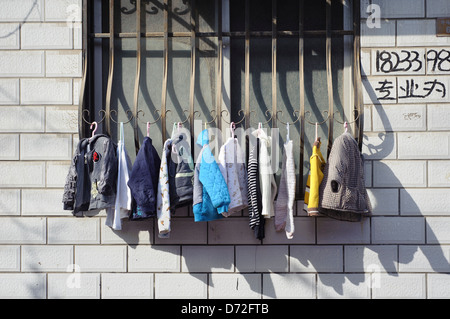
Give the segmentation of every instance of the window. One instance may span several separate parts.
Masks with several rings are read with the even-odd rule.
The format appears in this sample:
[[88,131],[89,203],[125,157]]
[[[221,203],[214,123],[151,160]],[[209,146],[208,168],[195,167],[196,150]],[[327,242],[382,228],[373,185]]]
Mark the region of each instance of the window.
[[359,1],[341,0],[308,1],[304,0],[154,0],[84,1],[83,27],[85,68],[80,99],[80,136],[89,134],[89,124],[96,120],[103,131],[117,139],[118,122],[125,122],[126,146],[131,156],[135,154],[146,133],[146,123],[150,122],[150,134],[156,148],[162,150],[163,141],[170,136],[173,123],[181,122],[195,134],[194,127],[196,119],[223,130],[233,121],[246,130],[261,123],[266,128],[280,128],[280,144],[284,142],[288,123],[290,138],[295,141],[295,154],[298,177],[298,197],[302,198],[308,171],[309,159],[315,134],[315,122],[319,123],[318,132],[322,139],[322,151],[325,155],[330,149],[334,137],[342,133],[344,120],[351,123],[350,127],[361,146],[362,126],[362,109],[360,93],[359,44]]

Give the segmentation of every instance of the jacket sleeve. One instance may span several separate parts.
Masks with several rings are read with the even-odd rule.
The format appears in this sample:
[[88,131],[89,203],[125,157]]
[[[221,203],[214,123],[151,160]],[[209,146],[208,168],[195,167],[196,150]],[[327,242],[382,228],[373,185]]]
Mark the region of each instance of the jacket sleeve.
[[225,145],[221,145],[223,146],[220,148],[218,160],[219,168],[225,181],[227,181],[227,177],[226,160],[226,150]]
[[77,178],[76,165],[78,154],[76,154],[73,158],[66,179],[64,188],[63,199],[63,209],[66,210],[73,210],[74,208],[75,201],[76,183]]
[[116,189],[118,166],[117,151],[114,144],[111,140],[107,140],[105,144],[103,156],[103,168],[101,172],[100,179],[97,185],[99,193],[107,195],[114,194],[116,193]]
[[209,148],[204,150],[202,157],[202,168],[199,173],[199,179],[202,184],[204,189],[208,194],[214,207],[216,208],[219,214],[221,214],[228,211],[228,206],[230,202],[230,198],[227,185],[223,177],[219,167],[217,163],[214,159],[214,157]]

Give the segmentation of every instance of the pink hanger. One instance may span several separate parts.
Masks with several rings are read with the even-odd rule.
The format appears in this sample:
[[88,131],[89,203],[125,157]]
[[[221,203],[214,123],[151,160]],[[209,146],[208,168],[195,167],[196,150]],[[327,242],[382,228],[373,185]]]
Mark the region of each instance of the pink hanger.
[[94,130],[92,132],[92,136],[90,137],[94,137],[96,131],[98,127],[98,123],[94,121],[91,125],[90,128],[92,131],[92,127],[95,126]]

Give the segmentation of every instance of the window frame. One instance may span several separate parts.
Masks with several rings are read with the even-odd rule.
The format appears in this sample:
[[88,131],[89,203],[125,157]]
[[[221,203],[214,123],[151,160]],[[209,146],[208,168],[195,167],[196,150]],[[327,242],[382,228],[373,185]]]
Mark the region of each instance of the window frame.
[[[163,57],[164,61],[164,70],[162,80],[161,107],[159,114],[162,130],[162,141],[166,140],[167,67],[169,50],[168,42],[170,37],[189,37],[191,45],[191,70],[189,88],[189,107],[186,113],[190,131],[194,133],[194,120],[196,116],[194,108],[195,63],[197,51],[196,42],[198,37],[217,37],[217,87],[222,89],[217,90],[215,106],[211,111],[215,113],[213,121],[219,129],[230,123],[231,106],[229,100],[225,100],[223,96],[230,96],[230,42],[233,37],[244,38],[245,44],[245,64],[244,105],[241,109],[246,130],[251,127],[251,112],[249,100],[250,82],[250,40],[255,37],[271,38],[272,44],[272,99],[269,123],[272,128],[278,127],[278,122],[285,124],[278,116],[276,79],[277,41],[280,36],[297,38],[299,45],[299,88],[300,104],[298,109],[294,112],[298,119],[293,124],[298,121],[300,126],[300,153],[299,163],[303,163],[305,154],[304,150],[305,130],[306,123],[313,124],[305,114],[304,69],[304,39],[308,36],[324,36],[326,43],[326,67],[328,102],[327,118],[323,122],[328,122],[328,144],[327,155],[329,155],[333,140],[333,127],[336,122],[344,124],[344,118],[340,121],[335,115],[331,69],[331,43],[333,36],[344,36],[344,89],[344,112],[343,117],[350,115],[348,122],[361,150],[363,137],[363,117],[364,107],[362,103],[360,57],[360,0],[335,0],[349,4],[343,7],[353,10],[344,10],[344,30],[332,30],[331,0],[323,0],[326,4],[326,30],[304,30],[304,12],[303,7],[305,0],[299,0],[299,31],[277,31],[276,0],[272,0],[272,31],[251,31],[249,14],[250,0],[245,0],[245,31],[230,32],[230,13],[229,0],[215,0],[217,19],[217,32],[198,32],[195,5],[195,0],[189,1],[191,30],[187,32],[169,32],[168,28],[169,0],[163,0],[164,32],[142,32],[140,21],[144,0],[136,0],[136,33],[115,33],[114,16],[114,0],[109,0],[108,5],[101,8],[102,16],[109,15],[108,33],[95,33],[90,31],[93,25],[99,23],[91,9],[98,1],[83,0],[82,23],[82,38],[83,74],[80,89],[78,128],[80,138],[87,137],[92,122],[97,120],[102,131],[111,136],[111,122],[112,118],[111,103],[112,83],[114,74],[115,42],[116,38],[136,38],[137,61],[132,115],[128,121],[133,121],[135,148],[139,150],[138,119],[139,110],[138,99],[141,61],[142,55],[142,38],[159,37],[164,41]],[[108,39],[108,56],[94,49],[93,42],[99,39]],[[297,197],[303,198],[303,182],[304,170],[303,165],[299,165],[299,179]],[[105,97],[104,107],[98,105],[98,98],[94,101],[93,88],[95,84]],[[106,87],[99,88],[99,71],[102,75],[107,71],[108,76]],[[101,65],[93,63],[94,59],[102,60]],[[194,145],[194,134],[191,134],[191,145]],[[346,15],[352,15],[354,19],[349,19]],[[100,24],[106,24],[101,19]]]

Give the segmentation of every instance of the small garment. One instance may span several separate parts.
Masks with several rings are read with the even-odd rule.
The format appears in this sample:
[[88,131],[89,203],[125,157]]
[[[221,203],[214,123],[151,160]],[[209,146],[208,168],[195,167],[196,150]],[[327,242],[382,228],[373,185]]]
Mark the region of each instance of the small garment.
[[132,200],[131,191],[127,184],[131,170],[132,165],[124,144],[124,136],[123,121],[120,124],[120,138],[117,147],[118,168],[117,179],[117,186],[115,206],[107,209],[106,213],[107,213],[105,224],[115,230],[122,230],[122,224],[121,219],[128,218],[132,207]]
[[210,149],[209,142],[208,130],[204,129],[198,137],[197,142],[202,148],[196,162],[194,176],[193,203],[193,209],[194,219],[196,222],[203,221],[209,221],[222,218],[224,213],[228,212],[228,206],[230,202],[230,198],[227,185],[225,181],[218,165]]
[[130,218],[132,220],[146,219],[147,218],[156,216],[157,201],[156,196],[159,174],[161,160],[156,150],[152,144],[152,141],[150,137],[145,137],[134,162],[128,184],[136,204],[131,213]]
[[227,184],[230,197],[230,202],[228,212],[223,214],[226,217],[236,212],[240,211],[248,206],[247,185],[247,173],[245,165],[245,160],[243,152],[238,142],[238,139],[234,137],[230,137],[220,149],[219,154],[219,168]]
[[170,206],[173,214],[177,208],[192,204],[193,194],[194,165],[191,153],[188,134],[186,134],[186,130],[177,128],[174,127],[171,138],[171,142],[168,146],[171,151],[168,156],[167,161],[169,180]]
[[98,134],[88,138],[82,138],[79,142],[68,173],[65,184],[63,198],[63,209],[68,210],[72,210],[73,215],[79,217],[83,216],[83,211],[89,211],[105,209],[114,207],[116,198],[117,168],[117,159],[116,146],[109,136],[102,134]]
[[170,200],[169,187],[168,158],[171,156],[170,151],[171,153],[170,145],[172,141],[168,138],[164,144],[159,173],[159,179],[157,193],[157,212],[158,234],[158,238],[170,238],[171,224]]
[[370,201],[365,187],[364,172],[364,159],[359,149],[358,144],[350,133],[346,132],[336,138],[331,149],[324,171],[324,176],[319,189],[319,212],[329,217],[341,220],[350,221],[360,221],[363,216],[369,216],[372,210]]
[[284,228],[287,239],[292,239],[295,230],[293,217],[295,198],[296,181],[294,157],[293,152],[293,141],[289,140],[284,145],[284,149],[282,169],[280,184],[278,191],[277,200],[275,204],[275,225],[276,231],[282,231]]
[[261,215],[262,205],[262,201],[260,187],[259,159],[259,155],[260,145],[259,140],[257,137],[255,145],[250,145],[250,151],[248,163],[247,167],[248,173],[248,201],[249,223],[250,228],[254,231],[255,238],[262,240],[265,236],[265,218]]
[[310,216],[315,216],[320,215],[318,208],[319,206],[319,187],[323,179],[323,172],[325,164],[325,161],[320,150],[321,143],[319,138],[313,143],[313,149],[312,154],[310,158],[310,169],[306,185],[304,200],[304,206],[303,210]]
[[259,150],[259,164],[260,186],[262,202],[262,206],[261,215],[266,218],[270,218],[274,216],[274,203],[277,193],[277,187],[276,182],[274,176],[274,170],[272,169],[271,156],[271,146],[272,140],[270,136],[267,136],[263,129],[256,129],[252,134],[259,138],[260,149]]

